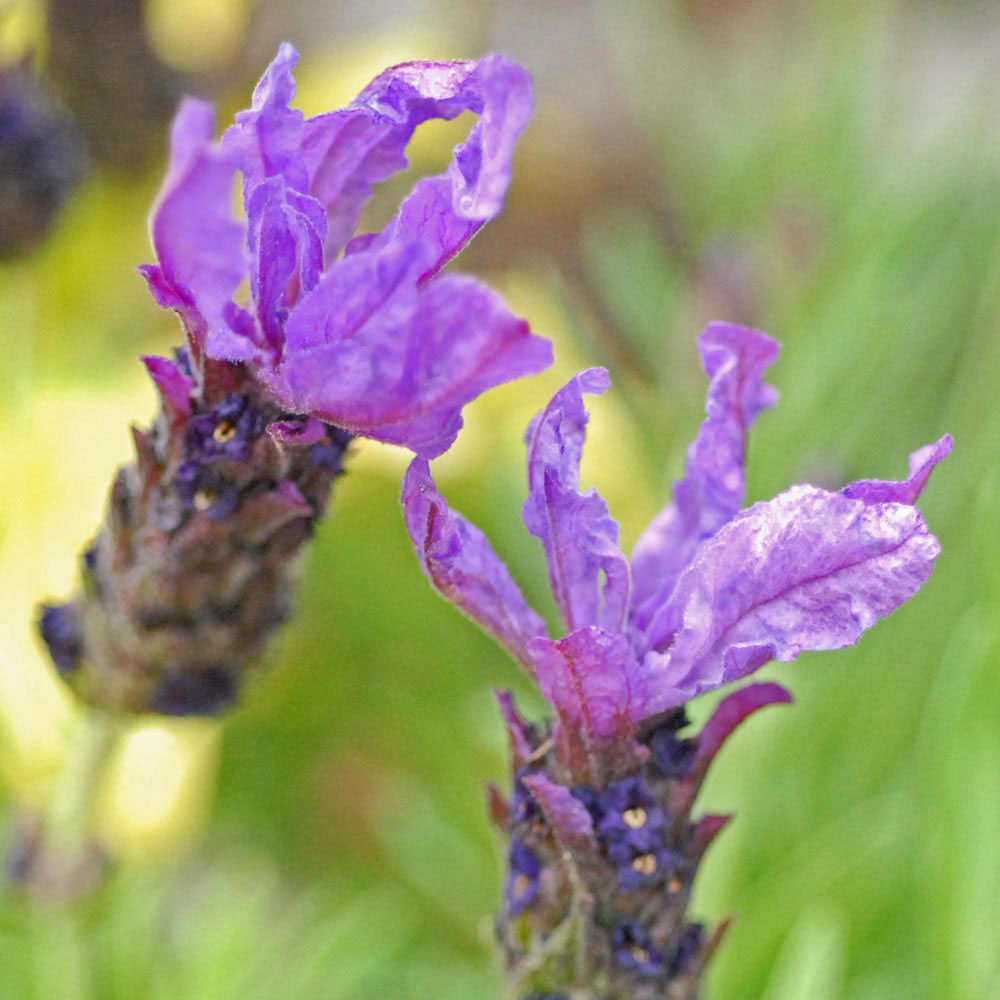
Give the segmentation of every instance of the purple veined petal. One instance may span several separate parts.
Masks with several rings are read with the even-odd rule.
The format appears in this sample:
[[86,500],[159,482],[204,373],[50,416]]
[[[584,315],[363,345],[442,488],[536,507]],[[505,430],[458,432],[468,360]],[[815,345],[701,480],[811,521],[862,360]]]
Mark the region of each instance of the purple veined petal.
[[176,363],[165,358],[153,356],[142,356],[141,359],[157,387],[166,406],[179,418],[186,419],[191,413],[190,397],[194,387],[194,380],[181,372]]
[[530,668],[531,661],[525,648],[531,639],[545,634],[545,623],[528,605],[506,567],[480,530],[451,510],[435,486],[426,461],[418,458],[411,463],[403,480],[402,499],[405,524],[421,565],[435,589],[505,646],[521,663]]
[[303,192],[308,191],[308,174],[300,152],[305,119],[303,113],[288,106],[295,94],[296,86],[292,71],[298,59],[298,52],[289,43],[282,43],[275,58],[265,71],[254,92],[251,109],[237,113],[236,124],[226,130],[220,144],[224,153],[239,165],[244,177],[244,199],[249,202],[249,193],[267,178],[281,177],[291,189]]
[[803,651],[833,649],[855,644],[865,630],[913,596],[927,579],[940,547],[916,508],[899,504],[870,504],[802,484],[792,488],[772,500],[754,505],[703,544],[694,563],[683,572],[671,597],[651,624],[647,634],[653,647],[665,653],[652,679],[651,714],[747,675],[772,658],[787,662]]
[[517,710],[512,692],[500,690],[494,690],[495,695],[503,716],[511,751],[512,765],[511,769],[512,773],[516,773],[527,763],[533,752],[533,748],[526,729],[524,721]]
[[245,227],[231,217],[230,200],[235,168],[212,143],[214,131],[214,110],[207,103],[189,98],[182,101],[171,130],[171,156],[167,175],[150,219],[151,240],[159,263],[141,268],[159,305],[175,309],[184,321],[193,350],[199,355],[211,333],[215,333],[228,350],[224,356],[233,360],[246,360],[251,348],[230,331],[223,318],[227,304],[248,270],[243,248]]
[[951,434],[946,434],[937,441],[912,452],[909,458],[909,477],[904,481],[863,480],[847,485],[842,491],[845,496],[871,503],[898,503],[913,504],[919,497],[936,465],[952,451],[953,441]]
[[636,726],[646,714],[647,690],[644,675],[624,637],[589,625],[557,641],[539,638],[530,641],[527,647],[541,691],[557,713],[558,719],[555,732],[556,752],[562,766],[575,781],[600,787],[638,766],[643,758],[643,750],[635,743]]
[[436,272],[461,249],[486,221],[494,217],[500,209],[509,182],[514,143],[530,117],[533,107],[530,76],[522,67],[497,55],[491,55],[478,62],[461,86],[469,107],[481,113],[481,119],[472,129],[466,142],[458,146],[446,174],[419,181],[378,239],[382,242],[411,239],[418,235],[433,242],[437,250],[433,264],[423,276],[424,281]]
[[690,562],[698,545],[735,516],[742,507],[745,490],[744,464],[748,429],[759,411],[776,403],[777,392],[763,381],[764,370],[776,359],[780,347],[772,338],[754,329],[716,322],[707,326],[698,339],[704,369],[710,380],[706,403],[707,416],[688,449],[684,477],[673,485],[674,501],[659,513],[639,539],[632,554],[634,624],[641,630],[670,594],[680,572]]
[[264,180],[254,188],[247,201],[251,266],[251,290],[259,324],[268,345],[276,352],[280,352],[284,341],[284,327],[289,313],[301,295],[310,292],[320,279],[323,261],[323,243],[326,221],[322,208],[315,200],[286,188],[284,180],[279,176]]
[[530,533],[541,539],[547,558],[551,588],[565,623],[571,631],[593,624],[614,632],[622,631],[629,601],[630,579],[627,562],[617,546],[618,528],[601,496],[593,489],[579,494],[579,468],[588,417],[582,393],[603,393],[610,383],[606,369],[592,368],[578,374],[556,393],[546,408],[534,418],[526,433],[528,493],[523,509],[523,519]]
[[418,290],[413,282],[426,261],[425,244],[404,244],[341,259],[292,313],[286,329],[286,357],[276,378],[269,382],[286,405],[299,412],[309,412],[345,428],[385,442],[404,445],[427,459],[449,448],[462,424],[461,407],[491,387],[545,369],[552,361],[551,343],[531,333],[527,323],[511,314],[501,296],[473,278],[454,275],[439,277]]
[[328,263],[352,235],[373,185],[406,166],[405,148],[416,126],[432,118],[450,120],[467,110],[481,116],[465,143],[458,147],[444,178],[448,185],[421,182],[380,237],[383,241],[410,240],[428,223],[437,243],[433,272],[455,254],[478,227],[498,212],[509,182],[512,149],[532,110],[531,78],[523,68],[497,54],[475,62],[415,62],[392,67],[378,76],[346,109],[306,121],[301,150],[310,178],[310,192],[325,206],[330,220],[327,254]]
[[591,815],[585,806],[571,793],[570,789],[553,781],[543,773],[524,775],[521,781],[535,799],[554,833],[558,844],[564,850],[568,850],[578,861],[598,856],[598,846]]
[[[670,803],[670,813],[675,817],[686,817],[708,770],[717,753],[735,730],[751,715],[763,708],[777,704],[790,704],[793,700],[792,695],[781,685],[771,682],[763,682],[749,685],[728,695],[721,700],[698,736],[698,751],[687,774],[674,784]],[[720,829],[729,817],[717,817]],[[701,823],[711,823],[712,817],[704,817]]]

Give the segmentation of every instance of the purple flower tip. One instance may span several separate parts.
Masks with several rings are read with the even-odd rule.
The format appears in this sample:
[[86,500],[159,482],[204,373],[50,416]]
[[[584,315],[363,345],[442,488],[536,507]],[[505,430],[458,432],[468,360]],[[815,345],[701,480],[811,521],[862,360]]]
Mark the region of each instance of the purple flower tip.
[[540,863],[535,853],[522,844],[514,841],[508,856],[509,871],[505,887],[505,894],[509,916],[515,917],[526,909],[537,899],[540,871]]
[[49,651],[52,660],[61,676],[67,676],[78,668],[83,651],[82,627],[76,607],[72,604],[41,605],[38,623],[39,632]]
[[691,963],[701,950],[704,936],[704,926],[699,923],[691,923],[686,926],[676,950],[670,961],[670,973],[672,977],[680,975],[689,967]]
[[622,966],[650,976],[661,974],[664,970],[663,955],[653,944],[649,934],[640,924],[634,921],[621,922],[614,928],[612,940],[615,956]]
[[238,676],[225,666],[205,669],[194,669],[174,668],[165,673],[150,700],[150,710],[161,714],[173,716],[209,716],[219,714],[236,703],[239,691]]
[[[530,79],[523,68],[495,54],[474,62],[414,62],[388,69],[345,108],[310,118],[291,108],[297,52],[285,43],[257,86],[251,105],[215,144],[213,110],[205,103],[187,98],[181,105],[172,129],[170,165],[150,226],[158,263],[141,269],[157,302],[180,313],[195,356],[248,363],[288,411],[313,416],[355,433],[406,446],[426,458],[447,450],[462,424],[461,407],[494,385],[545,369],[552,361],[551,346],[511,313],[499,295],[474,279],[438,272],[500,208],[510,177],[513,148],[533,108]],[[420,179],[382,232],[353,235],[374,186],[406,166],[405,150],[416,128],[430,119],[454,119],[467,110],[480,117],[442,175]],[[237,172],[242,176],[245,224],[232,217],[229,195]],[[233,297],[243,282],[249,283],[250,303],[239,306]]]

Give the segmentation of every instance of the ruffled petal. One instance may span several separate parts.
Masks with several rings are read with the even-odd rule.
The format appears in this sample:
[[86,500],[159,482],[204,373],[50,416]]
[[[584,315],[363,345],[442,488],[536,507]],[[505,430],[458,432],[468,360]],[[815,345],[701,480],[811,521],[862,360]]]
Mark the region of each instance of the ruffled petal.
[[637,725],[646,714],[647,690],[644,676],[625,638],[589,625],[560,640],[534,639],[526,646],[542,693],[556,711],[558,718],[555,733],[557,755],[564,769],[575,781],[599,787],[637,767],[644,753],[634,740]]
[[936,465],[951,452],[953,444],[951,435],[946,434],[937,441],[913,452],[909,458],[909,478],[904,481],[863,480],[848,485],[842,491],[845,496],[862,500],[868,503],[881,503],[892,502],[912,504],[918,499]]
[[541,540],[547,557],[551,587],[564,621],[570,630],[594,624],[613,632],[622,630],[628,605],[630,582],[627,561],[618,548],[618,527],[596,489],[579,493],[579,469],[588,418],[582,393],[603,393],[610,384],[606,369],[593,368],[575,375],[534,419],[526,432],[528,491],[522,514],[528,530]]
[[298,53],[289,43],[283,43],[255,88],[251,109],[237,113],[235,124],[226,130],[220,144],[225,154],[238,164],[244,178],[244,197],[247,202],[255,187],[267,178],[280,177],[291,189],[301,192],[308,191],[308,173],[300,153],[305,119],[303,113],[288,106],[296,91],[296,86],[292,71],[298,59]]
[[775,404],[777,393],[763,381],[763,372],[777,358],[778,343],[758,330],[722,323],[712,323],[700,334],[699,345],[706,374],[711,379],[706,402],[706,417],[688,450],[684,477],[673,485],[674,502],[661,511],[639,539],[632,553],[633,597],[633,623],[641,630],[670,594],[680,572],[690,562],[698,545],[730,520],[742,507],[745,489],[744,464],[748,429],[759,410]]
[[771,658],[789,662],[802,651],[840,648],[857,642],[862,632],[914,595],[928,577],[940,547],[915,507],[899,504],[871,504],[808,486],[796,486],[770,501],[757,504],[725,526],[701,547],[696,561],[683,572],[671,598],[649,626],[649,641],[664,654],[652,676],[651,711],[658,711],[751,673]]
[[481,116],[465,142],[457,147],[447,172],[439,177],[420,182],[379,237],[379,247],[396,240],[408,241],[417,236],[434,241],[435,255],[425,279],[451,258],[483,223],[498,213],[509,182],[513,147],[533,108],[530,77],[522,67],[496,54],[478,61],[441,63],[415,62],[392,67],[380,75],[345,109],[306,122],[301,153],[310,177],[310,191],[325,207],[329,216],[328,261],[348,241],[373,185],[406,166],[405,148],[416,126],[432,118],[450,120],[467,110]]
[[462,426],[461,407],[491,387],[546,368],[552,359],[550,342],[532,334],[526,322],[512,315],[499,295],[476,280],[462,276],[443,276],[417,290],[415,280],[428,259],[426,244],[394,244],[384,250],[350,256],[337,263],[293,312],[288,323],[285,361],[270,383],[286,405],[378,440],[404,445],[427,459],[446,451]]
[[159,264],[141,268],[159,305],[175,309],[184,321],[192,346],[199,354],[211,332],[229,353],[216,356],[248,356],[248,349],[223,319],[229,301],[248,270],[243,248],[245,227],[233,219],[230,204],[235,167],[213,144],[214,112],[210,104],[187,97],[181,104],[171,129],[171,154],[167,175],[150,219],[151,239]]
[[546,634],[544,622],[527,604],[514,580],[481,531],[451,509],[436,489],[426,461],[415,458],[404,477],[402,495],[405,524],[422,567],[435,589],[499,641],[524,665],[531,666],[525,646],[532,638]]

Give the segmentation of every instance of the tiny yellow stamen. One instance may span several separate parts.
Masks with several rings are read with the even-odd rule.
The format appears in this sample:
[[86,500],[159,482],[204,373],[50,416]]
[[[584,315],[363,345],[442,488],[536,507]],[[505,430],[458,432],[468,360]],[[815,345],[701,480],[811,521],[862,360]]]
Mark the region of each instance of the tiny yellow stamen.
[[648,950],[636,944],[632,944],[628,949],[630,954],[637,962],[644,963],[649,960],[650,954]]
[[214,429],[212,437],[218,443],[223,444],[228,442],[237,434],[237,426],[228,420],[223,420],[218,423]]
[[515,899],[519,899],[528,893],[531,887],[532,881],[527,875],[520,874],[514,879],[512,887],[512,894]]
[[683,882],[679,877],[675,876],[667,883],[668,890],[672,893],[679,893],[683,888]]
[[197,511],[202,512],[209,508],[218,499],[217,494],[210,490],[204,489],[200,489],[195,494],[193,498],[193,505]]
[[656,871],[657,865],[655,854],[650,853],[637,856],[632,862],[632,866],[635,871],[646,876],[650,875]]
[[646,824],[648,817],[646,810],[640,806],[626,810],[621,816],[626,825],[633,829],[640,829]]

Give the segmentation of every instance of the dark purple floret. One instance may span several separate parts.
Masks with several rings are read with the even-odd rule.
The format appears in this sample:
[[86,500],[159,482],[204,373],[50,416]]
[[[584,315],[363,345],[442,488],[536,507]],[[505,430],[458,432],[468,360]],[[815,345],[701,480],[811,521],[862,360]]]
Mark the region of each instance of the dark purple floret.
[[617,925],[613,932],[613,945],[616,958],[623,967],[633,969],[644,975],[658,975],[664,971],[663,956],[653,945],[648,933],[636,921],[627,921]]
[[692,923],[687,925],[682,935],[676,951],[670,963],[670,976],[677,976],[683,973],[701,950],[704,933],[704,926],[699,923]]
[[650,738],[649,745],[655,764],[664,775],[671,778],[679,778],[684,776],[690,768],[698,749],[698,741],[694,738],[680,738],[674,728],[668,724],[663,724],[655,729]]
[[641,777],[633,777],[610,784],[599,797],[600,816],[597,822],[597,832],[606,841],[623,842],[641,851],[651,850],[662,841],[662,832],[667,824],[666,815]]
[[79,667],[83,649],[81,625],[76,607],[72,604],[42,605],[38,625],[41,636],[48,648],[51,657],[60,675],[67,676]]
[[216,715],[235,704],[238,694],[238,676],[225,666],[205,669],[191,669],[179,668],[167,671],[150,700],[150,709],[161,714],[173,716]]
[[249,459],[253,443],[263,434],[266,421],[243,394],[234,394],[224,400],[210,412],[192,417],[188,425],[186,440],[186,450],[189,457],[197,461],[208,462],[220,459],[244,462]]
[[329,440],[318,442],[310,446],[309,451],[310,458],[314,466],[337,475],[343,471],[343,458],[349,444],[353,439],[353,435],[342,428],[328,424],[326,427]]
[[505,887],[505,894],[509,916],[516,916],[533,903],[537,897],[540,866],[537,856],[527,847],[516,841],[512,844],[508,857],[509,871]]
[[627,891],[659,883],[676,874],[682,860],[680,856],[668,849],[661,843],[652,844],[647,850],[622,841],[607,845],[607,857],[617,865],[620,889]]
[[240,494],[238,489],[222,477],[214,473],[200,462],[193,460],[187,460],[178,467],[175,479],[176,489],[186,511],[190,512],[194,511],[204,513],[213,520],[223,520],[235,511],[240,501]]

